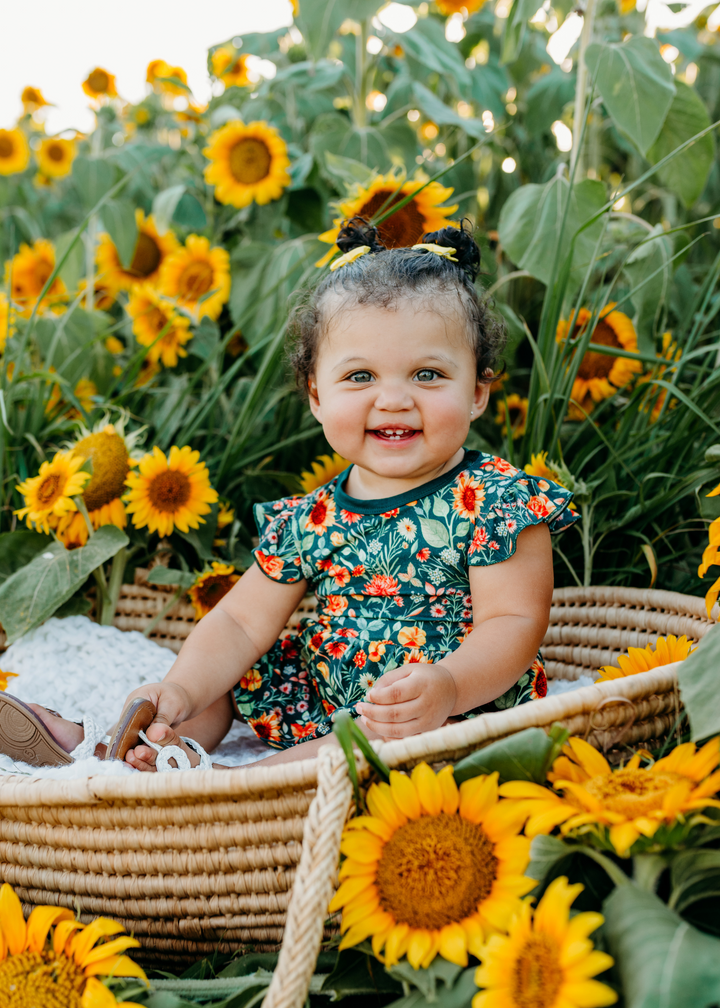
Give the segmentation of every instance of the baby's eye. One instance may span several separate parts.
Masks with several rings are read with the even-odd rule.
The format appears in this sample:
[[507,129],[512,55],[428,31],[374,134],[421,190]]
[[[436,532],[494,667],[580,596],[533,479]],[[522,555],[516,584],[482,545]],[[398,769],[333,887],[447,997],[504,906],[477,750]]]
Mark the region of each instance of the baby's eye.
[[372,381],[372,374],[368,371],[358,371],[349,375],[346,380],[359,384],[367,383]]
[[427,368],[418,371],[415,376],[416,380],[420,382],[430,382],[439,377],[439,372],[433,369]]

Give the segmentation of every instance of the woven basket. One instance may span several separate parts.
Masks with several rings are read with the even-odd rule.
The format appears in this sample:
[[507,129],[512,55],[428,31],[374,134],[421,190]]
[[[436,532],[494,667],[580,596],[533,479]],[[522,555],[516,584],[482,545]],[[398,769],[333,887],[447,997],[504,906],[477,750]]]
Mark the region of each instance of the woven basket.
[[[328,744],[318,759],[270,767],[59,781],[9,777],[0,781],[0,880],[12,884],[27,907],[45,903],[77,909],[84,920],[101,913],[118,919],[141,940],[143,961],[190,962],[217,949],[226,953],[251,945],[260,950],[277,948],[285,936],[280,960],[264,1007],[302,1006],[325,924],[325,912],[334,882],[341,832],[351,804],[351,790],[341,752]],[[382,758],[391,766],[408,767],[423,759],[433,762],[457,758],[522,728],[560,721],[602,749],[617,743],[620,730],[623,743],[660,739],[673,729],[680,711],[673,666],[574,691],[379,747]],[[698,641],[710,627],[701,599],[665,592],[607,588],[557,590],[545,647],[550,677],[573,678],[607,663],[630,645],[647,643],[660,634],[684,633]]]

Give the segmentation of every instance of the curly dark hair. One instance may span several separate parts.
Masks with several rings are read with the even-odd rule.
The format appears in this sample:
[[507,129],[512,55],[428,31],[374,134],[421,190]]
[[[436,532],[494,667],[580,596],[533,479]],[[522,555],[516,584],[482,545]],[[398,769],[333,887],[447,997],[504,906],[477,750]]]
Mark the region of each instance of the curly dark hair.
[[421,243],[453,248],[456,262],[427,250],[406,247],[388,249],[380,241],[378,230],[362,218],[356,217],[342,224],[336,243],[343,254],[366,245],[372,254],[363,256],[326,276],[294,311],[291,323],[292,350],[290,359],[300,390],[307,393],[308,383],[315,370],[320,339],[329,321],[330,295],[334,295],[331,314],[353,305],[368,305],[393,310],[400,300],[408,297],[432,309],[440,298],[455,299],[460,312],[464,316],[475,355],[478,380],[485,383],[493,380],[505,341],[505,325],[491,312],[487,298],[479,296],[474,283],[480,269],[480,251],[464,220],[459,227],[448,227],[424,234]]

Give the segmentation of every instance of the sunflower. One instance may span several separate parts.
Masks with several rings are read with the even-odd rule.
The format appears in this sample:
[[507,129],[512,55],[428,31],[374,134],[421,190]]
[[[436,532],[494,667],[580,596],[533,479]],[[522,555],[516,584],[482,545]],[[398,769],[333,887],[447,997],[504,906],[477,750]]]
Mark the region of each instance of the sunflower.
[[324,485],[344,471],[351,463],[335,451],[332,456],[324,454],[311,463],[312,472],[303,471],[300,478],[300,482],[304,493],[307,494]]
[[5,672],[0,669],[0,691],[5,691],[7,688],[9,679],[18,677],[19,674],[14,673],[10,672]]
[[149,347],[147,358],[153,362],[161,361],[165,367],[176,367],[179,357],[187,357],[187,352],[182,346],[192,338],[189,320],[178,313],[172,304],[161,297],[150,284],[136,285],[126,309],[133,320],[133,331],[139,344]]
[[290,164],[286,143],[275,128],[262,121],[252,122],[246,125],[234,120],[213,133],[203,153],[211,163],[205,170],[205,179],[208,184],[215,186],[215,197],[219,202],[240,208],[248,205],[254,201],[261,206],[281,197],[284,189],[290,185],[291,179],[287,171]]
[[217,319],[230,294],[229,253],[222,247],[210,247],[209,239],[192,234],[188,236],[185,245],[165,258],[159,275],[159,288],[162,293],[177,300],[178,304],[190,311],[197,320],[205,316],[213,320]]
[[232,588],[239,579],[241,575],[234,573],[234,566],[217,562],[212,562],[212,569],[198,576],[188,593],[195,611],[196,621],[202,619]]
[[478,953],[481,963],[475,974],[475,983],[483,989],[473,998],[472,1008],[601,1008],[617,1002],[617,994],[609,987],[591,978],[611,967],[615,961],[608,954],[595,950],[589,936],[605,919],[597,912],[578,913],[570,919],[570,907],[584,887],[580,884],[569,885],[566,877],[558,877],[551,882],[533,914],[530,902],[524,901],[519,914],[511,924],[508,935],[493,935]]
[[[73,454],[92,463],[92,476],[81,493],[94,529],[106,525],[113,525],[124,530],[127,524],[125,508],[121,498],[126,490],[126,480],[132,461],[130,453],[137,439],[137,434],[125,436],[121,425],[100,424],[93,432],[83,431],[84,436],[72,446]],[[58,538],[68,547],[84,545],[88,537],[88,530],[82,515],[77,512],[65,516],[59,523],[57,531]]]
[[0,175],[9,175],[21,172],[27,168],[30,158],[30,150],[28,142],[23,131],[17,128],[12,130],[0,129]]
[[[18,252],[6,266],[5,279],[11,290],[11,299],[20,307],[22,316],[29,317],[47,281],[55,268],[55,254],[52,244],[44,239],[37,239],[31,247],[22,242]],[[59,308],[66,296],[66,288],[61,279],[55,276],[39,307]]]
[[[147,979],[143,970],[124,953],[127,949],[139,947],[138,940],[123,933],[123,927],[117,921],[100,917],[87,926],[75,920],[70,910],[53,906],[36,906],[25,923],[19,898],[6,882],[0,889],[0,920],[2,927],[0,945],[0,1003],[11,1008],[40,1005],[44,1008],[107,1008],[118,1003],[112,993],[98,978],[102,976]],[[140,1008],[137,1004],[121,1002],[130,1008]],[[104,941],[114,935],[119,937]]]
[[102,234],[97,254],[97,263],[100,279],[111,287],[129,290],[138,282],[157,283],[161,267],[166,257],[179,248],[179,243],[174,233],[170,229],[163,235],[158,234],[152,214],[146,220],[142,210],[138,208],[135,212],[138,235],[135,247],[129,266],[125,268],[122,264],[115,246],[108,234]]
[[21,99],[23,106],[24,114],[30,114],[42,108],[51,105],[45,99],[40,89],[30,86],[26,86],[21,93]]
[[[92,398],[98,394],[98,388],[92,380],[81,378],[73,390],[76,397],[86,414],[96,407]],[[63,399],[61,384],[55,383],[45,406],[45,414],[51,414]],[[74,406],[66,411],[68,418],[80,418],[80,413]],[[50,371],[55,373],[55,368],[51,366]]]
[[497,773],[465,781],[458,790],[450,765],[436,775],[426,763],[419,763],[410,776],[391,770],[389,783],[372,784],[366,797],[370,815],[351,819],[344,832],[340,851],[347,856],[340,869],[341,886],[330,904],[331,912],[343,908],[341,949],[356,945],[372,936],[373,952],[379,956],[383,948],[386,965],[394,965],[405,953],[414,969],[427,967],[438,953],[451,962],[466,967],[468,952],[476,956],[486,935],[496,930],[504,930],[521,907],[521,899],[535,884],[523,874],[529,860],[529,840],[517,835],[521,821],[513,804],[498,800]]
[[524,470],[527,474],[534,476],[540,479],[551,480],[560,484],[564,485],[556,468],[554,462],[547,463],[548,451],[535,454],[531,454],[531,462],[525,465]]
[[[705,548],[698,572],[698,577],[703,578],[710,566],[720,564],[720,517],[711,522],[709,529],[709,545]],[[720,592],[720,577],[706,593],[705,599],[708,618],[712,618],[711,612]],[[712,497],[720,494],[720,483],[705,496]]]
[[[96,276],[94,282],[94,289],[93,304],[94,308],[102,311],[106,311],[116,302],[118,289],[105,281],[100,279]],[[78,292],[84,292],[87,288],[87,280],[84,278],[78,282]],[[87,309],[86,298],[82,296],[80,304]],[[120,343],[117,339],[111,336],[106,341],[106,346],[109,340],[114,340],[115,344]]]
[[185,95],[189,89],[187,83],[187,75],[183,68],[176,66],[170,66],[165,60],[154,60],[148,64],[146,76],[146,80],[157,92],[176,95]]
[[64,450],[56,453],[51,462],[45,461],[41,464],[38,476],[27,479],[15,487],[24,497],[26,506],[13,512],[20,518],[25,518],[29,528],[35,528],[49,534],[51,519],[55,522],[66,514],[77,510],[73,497],[81,493],[90,476],[87,472],[79,471],[84,460]]
[[[642,369],[641,361],[591,351],[587,351],[582,360],[573,384],[569,414],[570,419],[581,420],[594,409],[594,404],[615,394],[617,390],[629,384]],[[614,301],[603,308],[591,336],[591,342],[638,353],[637,336],[632,322],[627,315],[614,310]],[[557,327],[556,340],[564,344],[569,338],[574,339],[584,334],[593,313],[582,307],[577,314],[572,332],[569,336],[569,321],[560,320]]]
[[659,637],[655,643],[642,648],[629,647],[627,655],[622,655],[617,658],[620,668],[610,666],[601,667],[598,682],[621,678],[675,662],[684,660],[697,647],[683,635],[679,639],[672,635],[665,637]]
[[247,72],[247,56],[240,54],[231,46],[221,46],[212,53],[211,60],[212,70],[215,77],[223,81],[226,87],[235,86],[243,87],[252,84]]
[[478,11],[484,6],[485,0],[436,0],[436,4],[439,11],[442,15],[447,16],[465,11],[469,15]]
[[127,512],[132,515],[133,524],[138,528],[147,526],[150,532],[157,532],[161,537],[170,535],[175,527],[184,533],[206,521],[201,516],[211,511],[211,505],[217,501],[219,495],[210,485],[208,470],[204,462],[199,462],[199,453],[186,446],[181,449],[172,445],[168,457],[156,445],[150,453],[145,454],[139,462],[137,469],[129,473],[126,483],[129,489],[124,498]]
[[90,97],[96,99],[104,97],[108,97],[112,98],[117,97],[117,93],[115,77],[107,71],[99,67],[97,67],[89,73],[87,78],[82,84],[83,91]]
[[57,178],[65,176],[70,173],[76,153],[75,141],[61,138],[49,138],[42,141],[36,155],[39,168],[43,175],[49,178]]
[[220,500],[217,518],[217,530],[219,531],[231,524],[235,519],[235,510],[227,502]]
[[503,436],[508,436],[508,417],[513,439],[517,439],[525,433],[526,429],[529,399],[514,393],[505,398],[497,401],[497,413],[495,419],[496,424],[502,425],[502,432]]
[[378,176],[366,187],[358,186],[350,197],[337,205],[340,216],[334,220],[334,227],[318,236],[319,240],[333,245],[333,249],[315,265],[324,265],[336,251],[335,243],[343,221],[357,216],[368,220],[381,211],[385,212],[395,204],[409,195],[415,194],[407,204],[379,225],[379,234],[382,242],[387,248],[406,247],[418,243],[424,233],[440,229],[448,224],[448,219],[457,209],[457,205],[446,207],[438,206],[452,195],[454,189],[441,186],[438,182],[426,183],[419,179],[401,183],[397,175],[391,174]]
[[9,303],[6,295],[0,291],[0,353],[4,352],[6,341],[13,333],[14,312]]
[[530,837],[550,831],[562,823],[562,834],[591,832],[622,857],[627,857],[632,847],[641,837],[646,839],[645,848],[662,841],[664,835],[656,836],[661,827],[671,827],[679,820],[687,824],[686,813],[720,805],[714,796],[720,787],[720,772],[715,769],[720,759],[720,737],[714,738],[698,751],[693,743],[680,744],[667,756],[646,767],[640,767],[641,755],[637,752],[624,767],[612,770],[606,759],[585,741],[572,736],[548,776],[559,794],[537,784],[521,781],[507,782],[500,787],[501,795],[518,800],[518,806],[529,818],[524,832]]

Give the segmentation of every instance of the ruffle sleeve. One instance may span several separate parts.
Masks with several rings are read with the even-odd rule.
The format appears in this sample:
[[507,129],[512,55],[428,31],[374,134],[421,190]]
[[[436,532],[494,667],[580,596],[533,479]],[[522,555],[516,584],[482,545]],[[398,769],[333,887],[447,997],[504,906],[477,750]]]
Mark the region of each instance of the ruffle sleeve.
[[478,521],[471,535],[468,551],[468,566],[487,566],[506,560],[515,553],[518,535],[527,527],[543,523],[548,524],[551,534],[560,533],[580,519],[580,515],[572,506],[572,492],[552,481],[541,479],[523,473],[511,482],[492,506],[485,522]]
[[258,545],[253,551],[255,561],[266,576],[278,582],[287,584],[296,583],[303,578],[299,549],[294,530],[293,516],[303,497],[291,497],[255,505],[253,511],[259,535]]

